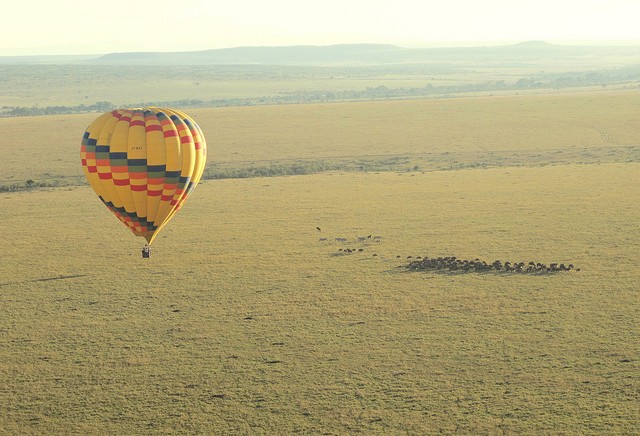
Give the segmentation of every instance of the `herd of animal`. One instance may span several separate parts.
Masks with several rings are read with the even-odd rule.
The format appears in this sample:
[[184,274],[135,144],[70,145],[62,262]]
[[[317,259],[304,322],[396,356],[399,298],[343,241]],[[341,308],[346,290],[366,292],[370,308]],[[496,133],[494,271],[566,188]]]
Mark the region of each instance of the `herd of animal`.
[[462,260],[454,256],[433,258],[417,256],[415,259],[410,256],[411,259],[406,267],[411,270],[433,271],[474,272],[485,272],[492,271],[518,273],[541,274],[574,271],[580,271],[580,268],[575,268],[573,264],[555,263],[551,263],[547,265],[543,263],[531,261],[527,263],[523,262],[514,262],[497,260],[492,263],[488,263],[479,259],[469,260]]
[[[573,264],[557,263],[548,264],[533,261],[527,262],[495,261],[491,263],[476,258],[472,260],[460,259],[454,256],[440,257],[406,256],[408,264],[400,266],[413,271],[435,271],[463,273],[468,272],[491,272],[530,274],[545,274],[561,272],[580,271],[580,268],[576,268]],[[382,236],[367,235],[369,236],[357,236],[353,242],[364,243],[371,241],[382,242]],[[357,248],[346,248],[342,247],[337,250],[339,254],[361,253],[365,251],[366,244]],[[343,244],[351,242],[345,237],[336,237],[335,242]],[[329,242],[329,238],[320,238],[320,242]],[[395,259],[401,259],[404,257],[399,255]],[[379,256],[374,253],[373,257]]]
[[[368,241],[381,242],[382,240],[382,236],[376,235],[377,236],[370,235],[366,236],[356,236],[355,242],[363,243]],[[346,243],[350,242],[348,238],[342,237],[337,237],[334,239],[336,243],[337,242],[342,243]],[[330,238],[322,237],[318,239],[321,242],[328,242]]]

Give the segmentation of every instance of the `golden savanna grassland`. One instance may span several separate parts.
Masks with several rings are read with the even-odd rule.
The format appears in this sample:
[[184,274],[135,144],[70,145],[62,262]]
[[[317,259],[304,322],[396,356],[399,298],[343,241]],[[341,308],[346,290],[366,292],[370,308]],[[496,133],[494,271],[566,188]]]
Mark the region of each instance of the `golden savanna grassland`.
[[[186,205],[154,242],[152,259],[140,259],[141,243],[113,217],[86,185],[0,193],[2,244],[0,268],[0,432],[8,434],[289,434],[293,433],[362,434],[634,434],[640,432],[640,367],[639,330],[640,179],[638,113],[640,94],[602,92],[421,101],[352,103],[192,110],[208,138],[211,164],[241,167],[279,161],[406,158],[406,171],[334,171],[298,176],[203,181]],[[2,182],[81,176],[78,139],[95,114],[0,120],[7,139],[0,148]],[[572,263],[581,270],[551,274],[412,272],[404,268],[408,256],[454,256],[471,259]],[[357,242],[356,236],[382,236],[382,240]]]
[[[209,167],[218,165],[242,167],[294,160],[359,161],[365,158],[381,160],[401,156],[426,169],[448,169],[475,162],[490,166],[639,160],[637,118],[639,96],[637,92],[594,92],[523,96],[490,97],[457,99],[316,104],[200,109],[189,110],[206,132],[209,144]],[[29,180],[65,179],[84,180],[82,170],[77,163],[79,137],[96,114],[80,115],[0,118],[0,127],[4,135],[0,155],[2,166],[0,185]]]

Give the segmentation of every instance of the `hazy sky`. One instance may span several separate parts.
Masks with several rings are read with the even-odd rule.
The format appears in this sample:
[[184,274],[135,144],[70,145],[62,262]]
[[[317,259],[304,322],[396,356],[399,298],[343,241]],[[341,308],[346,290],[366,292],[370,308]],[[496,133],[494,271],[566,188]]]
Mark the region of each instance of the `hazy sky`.
[[580,40],[634,41],[640,43],[640,0],[321,0],[163,0],[147,1],[41,0],[11,0],[0,6],[0,56],[46,54],[92,54],[137,51],[181,51],[242,46],[313,44],[322,45],[341,43],[388,43],[406,46],[453,45],[467,42],[478,45],[538,40],[553,42],[572,42]]

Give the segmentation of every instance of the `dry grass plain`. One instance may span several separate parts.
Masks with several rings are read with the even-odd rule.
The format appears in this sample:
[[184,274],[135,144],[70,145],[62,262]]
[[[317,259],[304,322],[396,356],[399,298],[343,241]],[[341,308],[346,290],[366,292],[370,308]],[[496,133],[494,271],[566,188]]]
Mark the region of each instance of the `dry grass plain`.
[[[138,241],[103,207],[87,185],[0,194],[0,219],[3,233],[0,268],[0,432],[7,434],[347,434],[544,434],[637,434],[640,430],[640,360],[639,337],[640,165],[637,161],[609,162],[604,151],[600,163],[563,162],[448,171],[326,173],[302,176],[204,181],[187,204],[154,243],[153,258],[143,262]],[[415,153],[474,151],[473,147],[512,150],[615,149],[639,144],[634,112],[616,111],[624,101],[637,103],[638,93],[548,97],[566,112],[567,131],[547,110],[536,110],[529,118],[536,128],[522,120],[511,126],[503,118],[515,106],[550,108],[528,98],[484,101],[486,111],[469,111],[483,99],[414,103],[414,111],[397,102],[334,105],[192,111],[206,132],[213,162]],[[574,263],[581,271],[551,275],[410,273],[398,267],[410,255]],[[12,146],[31,150],[33,171],[72,175],[79,172],[77,142],[87,120],[78,115],[50,119],[61,130],[55,142],[35,137],[30,148],[18,141]],[[417,113],[426,118],[433,108],[436,128],[419,127],[419,132],[391,135],[378,124],[391,119],[390,129]],[[337,245],[333,238],[381,234],[381,243]],[[350,131],[347,119],[336,127],[340,109],[357,115]],[[582,102],[604,96],[611,106],[582,106]],[[26,177],[2,158],[2,173]],[[344,255],[338,248],[361,247],[364,252]],[[51,159],[49,148],[55,148],[59,160]],[[305,129],[300,120],[314,116]]]
[[[210,166],[245,167],[277,163],[314,160],[347,162],[374,161],[403,158],[408,168],[417,165],[426,170],[463,167],[476,164],[482,166],[511,166],[548,164],[640,161],[640,134],[637,128],[637,121],[640,93],[635,91],[619,92],[600,92],[450,99],[218,108],[188,110],[208,134]],[[97,114],[82,115],[0,118],[0,129],[2,133],[0,186],[32,180],[37,181],[56,180],[73,183],[85,180],[82,171],[77,164],[77,139]]]

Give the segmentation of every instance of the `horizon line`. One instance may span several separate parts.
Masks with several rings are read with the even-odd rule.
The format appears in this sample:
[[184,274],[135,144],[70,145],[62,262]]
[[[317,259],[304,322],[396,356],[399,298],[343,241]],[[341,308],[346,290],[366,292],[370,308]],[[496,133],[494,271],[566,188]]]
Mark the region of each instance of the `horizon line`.
[[316,48],[346,46],[389,46],[404,49],[456,48],[475,48],[509,46],[531,43],[536,43],[561,46],[590,46],[605,47],[640,46],[640,40],[636,39],[576,39],[564,40],[529,39],[525,40],[471,40],[449,41],[409,42],[403,44],[372,42],[346,42],[322,44],[280,44],[258,45],[243,45],[219,47],[190,50],[146,50],[114,51],[87,53],[48,53],[26,54],[0,54],[0,58],[59,57],[82,57],[103,56],[112,54],[169,53],[194,53],[210,51],[250,48],[277,48],[300,47],[312,47]]

